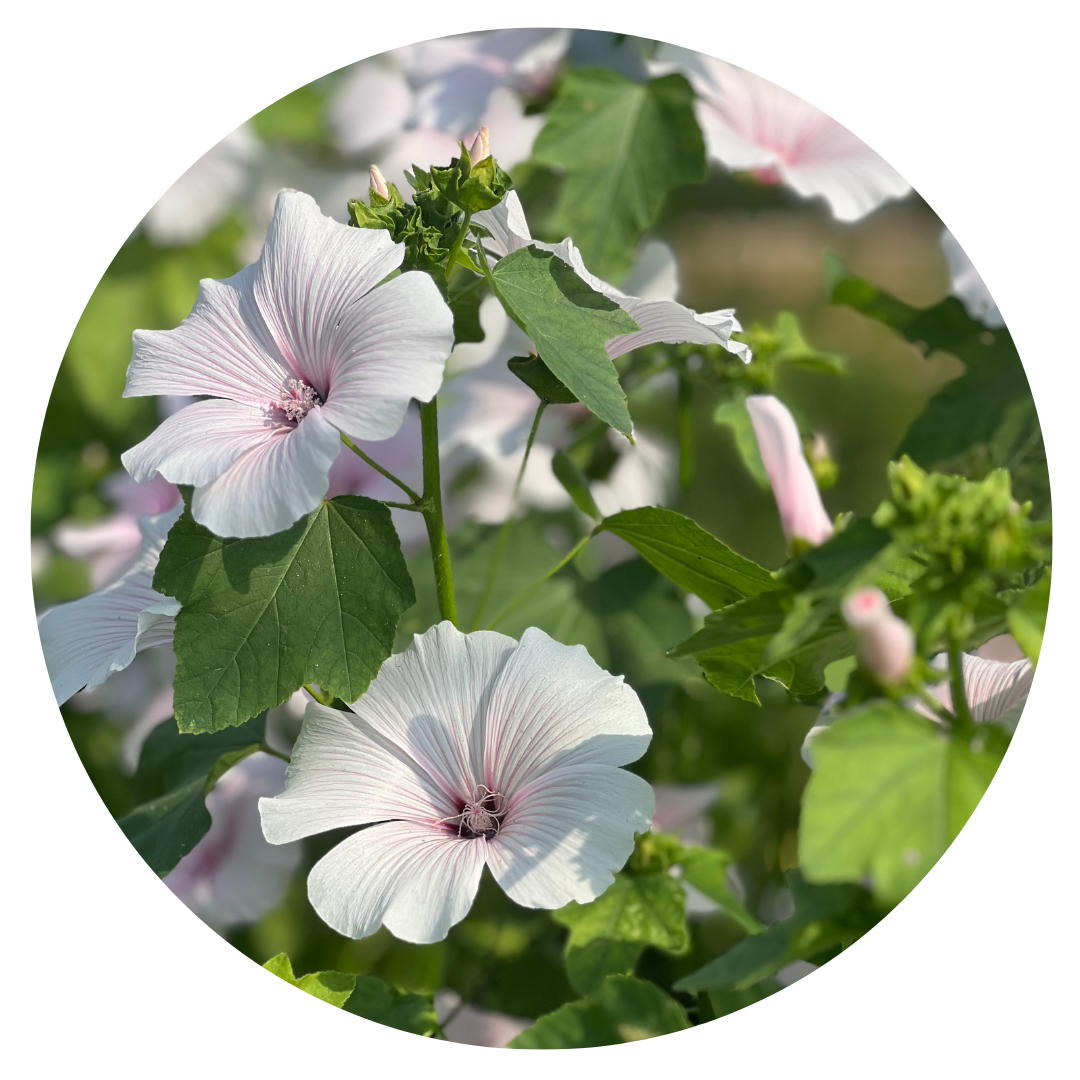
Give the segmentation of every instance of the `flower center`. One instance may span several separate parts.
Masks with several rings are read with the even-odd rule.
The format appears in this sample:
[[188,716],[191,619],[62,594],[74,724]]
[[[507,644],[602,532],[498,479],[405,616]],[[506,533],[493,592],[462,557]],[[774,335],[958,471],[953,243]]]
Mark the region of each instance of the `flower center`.
[[458,836],[465,839],[492,838],[498,833],[507,809],[507,801],[504,795],[492,791],[484,785],[476,785],[473,790],[471,799],[465,803],[462,810],[459,814],[444,820],[452,827],[456,826]]
[[313,407],[323,404],[322,400],[314,388],[301,379],[289,379],[287,388],[283,389],[276,406],[283,411],[288,420],[298,422],[302,420]]

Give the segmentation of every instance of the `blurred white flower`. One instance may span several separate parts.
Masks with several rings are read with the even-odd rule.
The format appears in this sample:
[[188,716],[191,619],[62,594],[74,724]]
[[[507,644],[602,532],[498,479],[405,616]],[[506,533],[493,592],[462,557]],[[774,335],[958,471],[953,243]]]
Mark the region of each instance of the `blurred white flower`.
[[364,825],[317,862],[308,879],[308,897],[321,918],[340,933],[355,938],[367,937],[383,925],[400,939],[423,944],[441,940],[470,910],[485,864],[510,898],[524,907],[554,909],[574,900],[585,904],[603,892],[633,850],[634,834],[648,829],[654,806],[650,785],[621,767],[643,755],[652,736],[641,701],[623,680],[600,669],[582,646],[564,646],[533,627],[519,641],[490,631],[464,634],[442,621],[385,662],[364,696],[344,712],[309,703],[282,795],[259,801],[264,833],[271,843],[284,843],[340,827]]
[[143,539],[135,561],[118,580],[90,595],[50,609],[39,618],[38,625],[44,655],[57,704],[62,704],[83,687],[93,688],[104,682],[113,672],[125,669],[139,651],[173,641],[174,617],[181,607],[177,601],[153,591],[152,579],[169,530],[181,514],[181,504],[171,510],[139,521]]
[[262,835],[258,806],[260,798],[279,794],[285,783],[286,762],[258,751],[227,770],[205,800],[213,822],[208,832],[165,878],[165,884],[201,919],[219,933],[233,927],[253,923],[280,903],[289,881],[299,864],[302,853],[300,843],[272,845]]
[[891,198],[904,197],[912,188],[888,163],[849,130],[816,107],[764,78],[716,58],[662,43],[650,68],[657,74],[677,70],[685,74],[697,92],[696,113],[705,139],[707,155],[733,171],[751,171],[765,183],[783,183],[804,197],[823,196],[836,219],[851,222],[866,216]]
[[960,300],[971,318],[992,329],[1004,327],[1005,322],[988,288],[964,250],[950,231],[946,228],[942,235],[941,244],[951,275],[951,294]]
[[245,124],[228,135],[213,147],[181,176],[147,213],[143,220],[143,228],[152,242],[162,246],[183,246],[196,243],[225,220],[236,205],[248,194],[263,151],[262,145],[251,127]]
[[790,543],[800,539],[814,546],[822,544],[832,536],[833,526],[823,505],[818,487],[804,453],[801,438],[791,413],[778,399],[770,395],[750,395],[746,402],[764,466],[770,482],[785,535]]

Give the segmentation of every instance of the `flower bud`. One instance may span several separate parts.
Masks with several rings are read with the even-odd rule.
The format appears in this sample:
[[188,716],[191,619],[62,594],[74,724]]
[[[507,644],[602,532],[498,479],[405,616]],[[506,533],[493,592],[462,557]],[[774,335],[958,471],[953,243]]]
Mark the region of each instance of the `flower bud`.
[[487,126],[482,126],[479,130],[469,150],[470,159],[474,163],[481,161],[491,156],[490,143],[490,134]]
[[818,488],[804,453],[798,429],[790,412],[778,399],[770,395],[754,395],[747,398],[746,402],[765,469],[770,481],[785,534],[789,542],[802,541],[816,547],[833,535],[833,526],[823,506]]
[[387,183],[378,166],[373,164],[369,168],[369,177],[370,189],[384,199],[389,199],[389,189]]
[[843,616],[855,633],[857,657],[862,668],[882,683],[890,685],[898,684],[908,672],[914,656],[915,646],[914,633],[909,625],[894,614],[884,593],[873,587],[867,587],[859,590],[847,598],[842,605]]

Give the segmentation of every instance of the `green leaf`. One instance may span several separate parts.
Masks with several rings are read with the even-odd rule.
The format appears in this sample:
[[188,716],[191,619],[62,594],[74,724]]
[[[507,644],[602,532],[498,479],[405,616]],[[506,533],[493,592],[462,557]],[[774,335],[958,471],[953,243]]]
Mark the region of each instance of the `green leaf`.
[[536,393],[538,398],[550,404],[569,404],[576,403],[578,399],[551,371],[539,356],[513,357],[508,362],[509,370]]
[[485,336],[479,317],[480,306],[487,293],[487,283],[476,278],[473,274],[461,269],[456,269],[451,278],[448,303],[453,315],[454,335],[455,344],[467,342],[482,342]]
[[927,309],[913,308],[875,286],[848,273],[839,260],[830,255],[826,272],[832,303],[843,304],[893,328],[909,342],[923,346],[927,353],[944,349],[962,361],[967,371],[935,394],[907,432],[896,453],[907,454],[926,469],[964,453],[977,444],[991,442],[1013,414],[1018,400],[1032,400],[1024,369],[1008,329],[989,330],[979,322],[970,318],[959,300],[952,296]]
[[552,919],[571,930],[566,945],[567,974],[578,993],[587,994],[599,989],[605,977],[611,974],[631,974],[641,952],[647,944],[677,955],[686,952],[690,944],[684,909],[684,892],[676,881],[663,871],[636,875],[617,873],[613,884],[597,899],[583,905],[573,902],[552,913]]
[[570,1003],[542,1017],[508,1044],[509,1048],[532,1049],[580,1048],[631,1042],[687,1029],[691,1025],[682,1006],[653,983],[626,976],[612,975],[606,979],[599,990],[579,1001]]
[[558,380],[603,421],[629,437],[633,430],[624,393],[604,345],[608,340],[639,330],[637,323],[613,301],[594,290],[556,255],[531,245],[501,258],[492,270],[492,285],[506,308],[533,341],[542,360]]
[[416,600],[388,507],[358,496],[343,496],[328,502],[284,532],[269,537],[221,540],[194,521],[188,508],[171,531],[154,578],[154,588],[181,601],[174,641],[177,663],[174,697],[177,721],[182,732],[214,731],[235,724],[282,702],[305,683],[314,683],[345,701],[359,699],[391,651],[400,615]]
[[631,266],[637,241],[657,220],[669,192],[680,185],[703,182],[707,173],[703,139],[694,115],[694,93],[683,75],[669,75],[641,84],[606,69],[591,69],[566,75],[546,113],[547,121],[534,146],[531,161],[565,170],[566,177],[547,231],[572,236],[590,270],[605,280],[618,281]]
[[686,992],[726,993],[744,991],[760,983],[796,959],[809,959],[837,947],[847,947],[880,919],[880,913],[868,907],[865,890],[849,885],[816,886],[807,883],[797,871],[788,871],[785,880],[792,894],[795,910],[791,917],[743,940],[725,953],[675,983],[675,989]]
[[291,962],[286,953],[280,953],[262,965],[266,969],[286,982],[317,998],[338,1008],[342,1008],[353,993],[357,980],[356,976],[336,971],[325,971],[307,974],[297,979],[294,975]]
[[714,901],[749,934],[756,934],[762,930],[762,926],[733,892],[727,881],[727,871],[733,860],[728,853],[717,849],[692,846],[681,848],[677,855],[677,860],[682,869],[682,879]]
[[646,507],[622,512],[604,520],[598,528],[612,532],[628,542],[652,565],[682,588],[697,595],[713,608],[719,608],[738,600],[777,588],[777,583],[769,572],[755,563],[737,554],[690,519],[674,511],[656,507]]
[[588,479],[582,471],[563,450],[557,450],[552,459],[552,469],[556,477],[571,497],[578,509],[595,520],[599,520],[602,516],[596,505],[591,492]]
[[760,487],[767,490],[771,485],[761,457],[760,450],[744,396],[734,400],[723,401],[717,408],[713,417],[715,423],[731,428],[735,440],[736,448],[752,477]]
[[269,141],[280,139],[312,143],[325,142],[328,136],[325,119],[328,84],[320,80],[305,85],[277,100],[256,114],[252,120],[255,130],[262,139]]
[[975,735],[958,741],[937,724],[894,703],[877,701],[837,720],[814,740],[814,770],[804,794],[800,834],[800,861],[807,880],[818,882],[862,881],[869,874],[875,895],[887,902],[898,902],[918,883],[956,837],[992,780],[1006,748],[1006,738],[995,728],[983,725]]
[[387,1026],[422,1036],[432,1036],[440,1030],[433,1004],[428,996],[398,990],[376,976],[362,976],[355,979],[355,989],[344,1006],[346,1011]]
[[1051,573],[1049,567],[1045,574],[1033,585],[1022,592],[1017,600],[1008,609],[1008,622],[1009,630],[1033,665],[1037,665],[1044,633],[1051,585]]
[[260,717],[237,728],[205,736],[180,735],[173,720],[164,721],[153,730],[144,744],[132,786],[141,803],[117,822],[139,853],[159,876],[165,877],[210,829],[211,817],[205,806],[205,799],[225,770],[261,748],[265,733],[265,719]]

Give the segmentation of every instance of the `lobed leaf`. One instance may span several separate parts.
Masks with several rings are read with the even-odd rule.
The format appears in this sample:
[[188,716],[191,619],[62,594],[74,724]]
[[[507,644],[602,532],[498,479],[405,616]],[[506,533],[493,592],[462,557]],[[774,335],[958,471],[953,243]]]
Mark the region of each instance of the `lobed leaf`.
[[286,953],[280,953],[262,965],[267,970],[291,985],[318,999],[339,1008],[343,1007],[350,997],[357,981],[356,976],[336,971],[325,971],[307,974],[298,978],[294,976],[291,962]]
[[440,1031],[434,1007],[430,997],[398,990],[376,976],[363,976],[355,979],[355,988],[344,1006],[346,1011],[384,1025],[422,1036],[432,1036]]

